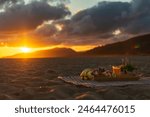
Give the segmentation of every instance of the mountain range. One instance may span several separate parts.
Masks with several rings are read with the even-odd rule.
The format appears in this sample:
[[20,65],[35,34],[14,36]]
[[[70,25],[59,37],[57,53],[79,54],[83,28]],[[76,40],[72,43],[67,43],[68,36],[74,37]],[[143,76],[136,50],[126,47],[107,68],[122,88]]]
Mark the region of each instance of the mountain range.
[[135,37],[132,38],[125,41],[115,43],[100,47],[97,47],[93,49],[87,51],[82,54],[87,55],[149,55],[150,53],[150,34],[146,34],[148,35],[143,35]]
[[147,35],[143,35],[132,38],[125,41],[115,43],[106,45],[101,47],[97,47],[93,49],[87,51],[81,52],[77,52],[69,48],[56,48],[48,50],[42,50],[30,53],[20,53],[12,56],[4,57],[7,58],[42,58],[59,57],[71,57],[88,56],[94,56],[111,55],[150,55],[150,34],[145,34]]
[[69,48],[53,48],[55,49],[43,50],[42,50],[30,53],[21,53],[11,56],[4,57],[7,58],[44,58],[59,57],[67,57],[72,56],[70,57],[75,56],[77,56],[77,52]]

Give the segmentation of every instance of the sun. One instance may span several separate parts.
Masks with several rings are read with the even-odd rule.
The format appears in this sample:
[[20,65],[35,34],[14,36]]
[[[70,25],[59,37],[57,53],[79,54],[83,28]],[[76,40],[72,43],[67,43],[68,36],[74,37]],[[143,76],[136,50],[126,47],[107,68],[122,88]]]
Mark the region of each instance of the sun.
[[26,53],[32,52],[31,51],[31,49],[27,47],[22,47],[20,48],[21,52]]

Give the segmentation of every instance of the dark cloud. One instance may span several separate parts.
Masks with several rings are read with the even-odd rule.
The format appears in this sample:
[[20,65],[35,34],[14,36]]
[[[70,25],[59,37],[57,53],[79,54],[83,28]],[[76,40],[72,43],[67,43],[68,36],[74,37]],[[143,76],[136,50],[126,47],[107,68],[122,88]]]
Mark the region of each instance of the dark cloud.
[[[134,0],[130,3],[126,2],[101,2],[97,5],[91,8],[80,11],[71,18],[72,19],[66,22],[64,21],[61,23],[65,25],[64,31],[63,29],[62,33],[66,32],[67,36],[65,36],[65,38],[69,38],[73,40],[65,40],[66,42],[73,43],[79,43],[83,44],[87,43],[91,44],[104,42],[109,43],[126,39],[128,39],[130,36],[137,35],[144,33],[149,33],[150,31],[150,1],[148,0]],[[119,29],[122,33],[117,36],[113,34],[114,31]]]
[[67,15],[70,14],[69,10],[64,6],[52,6],[47,3],[48,2],[40,1],[35,1],[29,4],[15,4],[12,6],[6,9],[5,10],[5,11],[0,13],[0,31],[12,31],[29,30],[34,29],[39,25],[43,23],[45,21],[52,20],[56,20],[62,18],[63,18]]
[[[6,9],[5,12],[0,13],[0,31],[10,31],[30,29],[31,33],[28,34],[34,39],[34,42],[42,43],[44,45],[54,44],[75,45],[96,45],[110,43],[127,39],[131,36],[150,32],[150,0],[132,0],[132,2],[99,2],[96,6],[80,11],[74,15],[69,19],[64,19],[65,16],[69,14],[69,10],[65,6],[64,4],[70,2],[66,0],[42,0],[38,2],[34,0],[28,4],[20,3],[14,4]],[[116,36],[114,32],[117,30],[121,30],[121,33]],[[53,20],[53,22],[47,24],[43,23],[43,21]],[[57,25],[61,25],[62,30],[57,29]],[[54,7],[51,3],[55,3]],[[12,0],[7,0],[10,1]]]
[[63,29],[59,35],[58,36],[57,35],[58,39],[64,40],[60,43],[67,44],[72,44],[79,45],[88,44],[92,45],[110,43],[110,41],[113,36],[113,32],[118,29],[121,29],[125,24],[126,26],[127,17],[130,12],[131,6],[131,4],[126,2],[100,2],[99,4],[91,8],[80,11],[76,14],[69,20],[61,20],[54,23],[57,24],[62,24],[64,25]]
[[2,5],[8,3],[15,3],[19,1],[23,1],[21,0],[0,0],[0,5]]
[[150,1],[148,0],[133,0],[131,3],[132,5],[130,14],[129,14],[127,27],[125,27],[126,32],[133,34],[145,33],[149,33],[150,31]]
[[[79,34],[86,35],[92,33],[98,33],[102,35],[102,40],[104,36],[103,36],[104,34],[106,38],[113,35],[109,35],[115,30],[120,29],[125,32],[131,34],[136,34],[150,32],[150,1],[148,0],[133,0],[133,1],[129,3],[127,2],[101,2],[97,5],[93,7],[79,12],[75,15],[72,17],[71,22],[68,27],[69,30],[68,31],[73,34]],[[108,33],[108,36],[106,36],[107,34],[105,33]]]
[[23,4],[24,2],[24,0],[0,0],[0,7],[1,9],[5,9],[14,5],[15,4]]
[[92,8],[81,11],[74,16],[73,17],[71,23],[71,24],[73,28],[72,32],[76,34],[80,33],[84,34],[82,33],[96,33],[94,32],[104,33],[112,31],[118,28],[123,25],[122,19],[124,19],[125,18],[128,13],[129,15],[130,4],[125,2],[101,2],[96,6],[92,7]]
[[132,8],[133,12],[139,12],[140,13],[144,11],[145,12],[149,12],[150,2],[149,0],[132,0],[131,5],[132,3]]
[[[84,45],[88,44],[93,45],[99,45],[104,44],[109,42],[113,36],[113,31],[114,31],[119,28],[120,28],[124,25],[122,21],[127,19],[125,18],[129,15],[131,4],[130,4],[126,2],[102,2],[97,5],[91,8],[83,10],[74,15],[71,19],[65,20],[58,20],[53,22],[52,24],[44,25],[38,29],[34,32],[34,35],[38,37],[42,37],[53,43],[57,42],[57,44],[70,45]],[[55,26],[57,25],[63,25],[63,29],[60,31],[57,30]]]
[[[66,4],[70,3],[70,0],[31,0],[28,2],[41,1],[52,3],[52,2],[58,4]],[[9,5],[11,4],[22,3],[23,3],[26,1],[24,0],[0,0],[0,5],[10,4]]]

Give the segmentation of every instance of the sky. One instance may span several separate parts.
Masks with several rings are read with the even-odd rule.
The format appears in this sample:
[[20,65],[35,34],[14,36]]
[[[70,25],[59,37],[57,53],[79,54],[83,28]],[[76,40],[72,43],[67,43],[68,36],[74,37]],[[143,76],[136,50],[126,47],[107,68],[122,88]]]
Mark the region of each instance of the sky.
[[150,0],[108,0],[104,2],[103,0],[0,0],[0,57],[7,56],[22,52],[26,50],[34,51],[59,47],[66,47],[71,48],[77,51],[82,51],[90,49],[95,47],[117,42],[119,41],[123,41],[131,37],[143,34],[150,32]]
[[[71,0],[70,5],[69,3],[69,7],[71,11],[73,14],[81,10],[89,8],[95,5],[99,2],[105,1],[103,0]],[[132,0],[106,0],[109,1],[118,1],[129,2]]]

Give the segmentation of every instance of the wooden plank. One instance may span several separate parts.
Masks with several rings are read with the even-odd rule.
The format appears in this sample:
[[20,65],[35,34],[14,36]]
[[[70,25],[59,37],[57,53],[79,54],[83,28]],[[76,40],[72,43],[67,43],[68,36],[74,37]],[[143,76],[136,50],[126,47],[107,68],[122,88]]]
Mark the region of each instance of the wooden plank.
[[146,85],[150,85],[150,77],[146,77],[139,79],[141,80],[135,81],[116,81],[110,82],[110,81],[108,82],[104,81],[106,82],[93,81],[83,80],[78,76],[74,76],[68,77],[70,76],[65,77],[59,76],[58,79],[62,80],[67,83],[73,84],[75,85],[88,87],[95,88],[106,86],[118,86],[133,85],[144,85],[142,84]]

